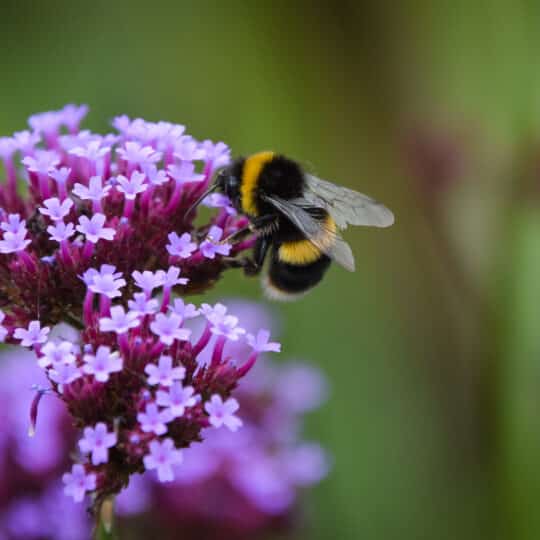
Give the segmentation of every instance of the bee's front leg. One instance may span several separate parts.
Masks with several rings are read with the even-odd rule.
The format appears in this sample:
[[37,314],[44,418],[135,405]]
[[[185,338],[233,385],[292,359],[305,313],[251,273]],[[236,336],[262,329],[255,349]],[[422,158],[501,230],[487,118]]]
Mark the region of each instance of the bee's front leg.
[[262,269],[269,248],[271,244],[270,238],[266,236],[259,236],[256,241],[253,251],[253,257],[229,258],[224,258],[227,264],[231,268],[242,268],[247,276],[254,276],[259,274]]
[[247,226],[237,231],[219,242],[220,244],[231,243],[235,243],[241,241],[246,237],[253,233],[261,235],[268,235],[278,229],[278,216],[274,214],[269,214],[267,215],[253,218]]

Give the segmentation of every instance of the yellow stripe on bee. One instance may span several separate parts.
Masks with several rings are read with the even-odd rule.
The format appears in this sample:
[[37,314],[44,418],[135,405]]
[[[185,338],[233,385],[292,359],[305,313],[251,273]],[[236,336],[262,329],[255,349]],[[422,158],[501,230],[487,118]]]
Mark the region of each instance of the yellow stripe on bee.
[[258,216],[258,210],[255,198],[255,192],[261,171],[265,164],[271,161],[274,157],[276,153],[269,151],[256,153],[245,159],[243,169],[242,180],[240,189],[241,193],[241,202],[243,212],[249,215]]
[[[322,254],[321,250],[311,241],[307,239],[297,241],[285,242],[279,247],[278,254],[279,260],[288,264],[301,266],[313,263],[320,259]],[[318,245],[325,248],[330,248],[334,242],[334,235],[336,231],[336,224],[329,214],[326,216],[324,229],[322,229],[320,234],[315,240]]]

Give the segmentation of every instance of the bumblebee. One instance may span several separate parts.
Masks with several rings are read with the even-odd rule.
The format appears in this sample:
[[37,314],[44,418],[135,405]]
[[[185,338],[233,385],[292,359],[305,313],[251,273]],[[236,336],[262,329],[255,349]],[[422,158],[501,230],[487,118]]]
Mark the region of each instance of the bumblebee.
[[298,163],[282,155],[268,151],[254,154],[248,157],[236,159],[233,163],[219,172],[214,183],[196,204],[211,192],[217,190],[228,196],[236,210],[248,217],[250,224],[248,228],[233,235],[236,239],[245,234],[256,233],[257,237],[252,258],[237,263],[251,274],[260,273],[268,253],[270,258],[268,269],[262,281],[264,291],[269,298],[277,300],[292,300],[303,295],[320,282],[333,260],[349,271],[354,271],[355,263],[351,248],[340,236],[339,230],[346,228],[348,224],[381,227],[389,227],[394,221],[394,215],[389,209],[367,196],[318,178],[304,171]]

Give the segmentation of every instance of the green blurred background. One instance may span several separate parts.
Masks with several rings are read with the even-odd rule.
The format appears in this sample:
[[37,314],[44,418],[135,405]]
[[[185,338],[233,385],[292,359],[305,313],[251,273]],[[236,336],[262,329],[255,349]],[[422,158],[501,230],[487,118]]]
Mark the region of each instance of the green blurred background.
[[[515,0],[465,1],[237,2],[124,2],[2,1],[0,5],[0,134],[22,129],[29,114],[75,102],[92,106],[87,127],[104,131],[115,114],[185,123],[193,136],[227,141],[236,155],[271,148],[298,158],[319,175],[373,195],[395,210],[397,224],[390,230],[357,229],[346,232],[358,260],[356,274],[333,268],[323,285],[299,303],[277,306],[284,320],[284,349],[288,355],[310,359],[327,372],[333,390],[329,403],[312,418],[308,434],[321,440],[335,458],[333,473],[309,497],[303,539],[536,539],[540,537],[540,419],[538,414],[540,374],[540,3]],[[213,291],[213,299],[236,294],[260,299],[257,281],[229,275]]]

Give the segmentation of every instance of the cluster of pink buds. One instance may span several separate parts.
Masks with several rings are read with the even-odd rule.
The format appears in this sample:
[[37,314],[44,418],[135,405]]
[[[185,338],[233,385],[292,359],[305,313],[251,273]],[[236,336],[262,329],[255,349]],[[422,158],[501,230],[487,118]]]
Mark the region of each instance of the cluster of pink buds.
[[[39,390],[31,409],[32,430],[36,422],[39,401],[46,392],[56,394],[66,405],[76,426],[82,430],[77,463],[64,475],[65,491],[77,501],[92,492],[95,507],[127,485],[132,474],[154,469],[160,481],[172,481],[175,467],[182,461],[182,449],[201,439],[201,429],[210,427],[236,430],[242,423],[236,415],[238,404],[231,394],[240,378],[250,370],[260,352],[279,350],[279,345],[269,341],[269,331],[261,330],[252,335],[239,325],[239,320],[223,304],[195,306],[181,300],[184,295],[209,289],[238,254],[251,246],[252,240],[232,245],[225,238],[247,225],[245,217],[237,216],[226,197],[212,195],[202,202],[219,210],[206,225],[195,226],[190,208],[207,188],[215,170],[231,161],[225,143],[200,142],[185,134],[183,125],[117,117],[113,123],[119,134],[98,135],[78,128],[87,108],[70,105],[59,111],[34,115],[29,121],[31,129],[0,139],[0,158],[5,166],[6,182],[0,186],[0,305],[0,340],[34,349],[39,367],[44,369],[51,388]],[[251,351],[244,359],[228,353],[228,344],[244,341]],[[76,337],[65,338],[50,330],[62,321],[77,329]],[[199,332],[189,321],[204,317],[205,323]],[[24,179],[27,189],[23,192],[19,186]]]

